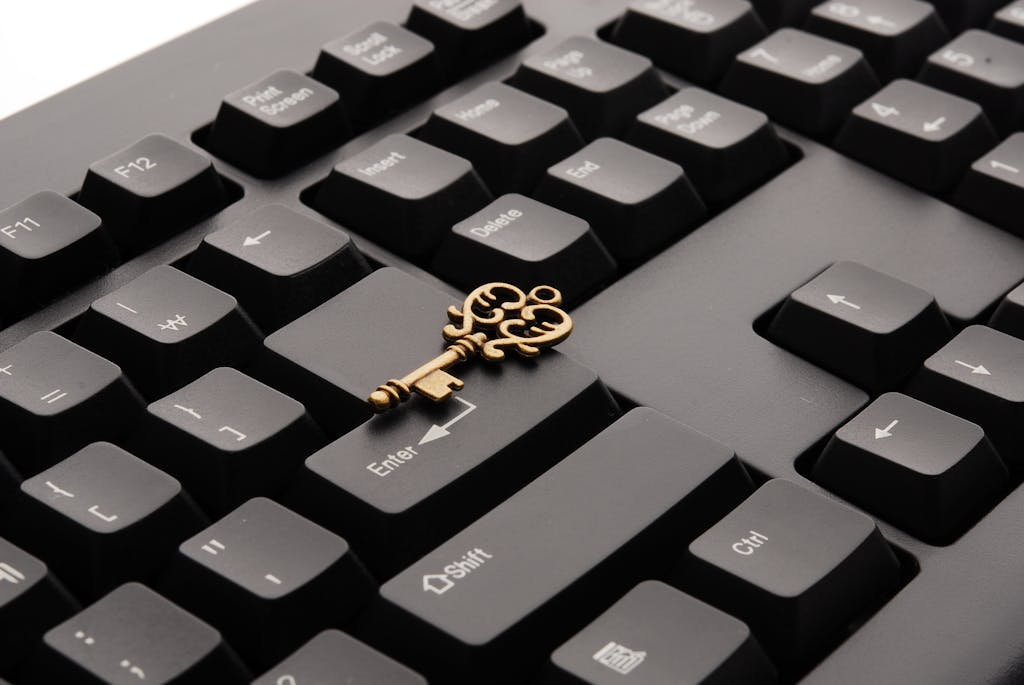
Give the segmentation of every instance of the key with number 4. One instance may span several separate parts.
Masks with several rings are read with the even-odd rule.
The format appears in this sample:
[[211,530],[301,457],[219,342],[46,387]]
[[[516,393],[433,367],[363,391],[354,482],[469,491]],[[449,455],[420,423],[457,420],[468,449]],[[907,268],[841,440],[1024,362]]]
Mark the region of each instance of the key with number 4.
[[[434,401],[445,400],[465,385],[462,381],[448,373],[446,369],[478,353],[487,361],[501,361],[507,355],[502,348],[510,347],[522,357],[534,357],[544,348],[558,344],[572,332],[572,322],[568,315],[556,306],[561,303],[561,292],[549,286],[539,286],[526,293],[514,286],[502,283],[490,283],[477,288],[466,299],[461,310],[451,305],[447,313],[452,323],[444,327],[443,336],[453,343],[440,355],[401,379],[393,379],[378,387],[367,399],[376,412],[384,412],[407,400],[414,391]],[[496,331],[497,337],[491,339],[492,331]]]

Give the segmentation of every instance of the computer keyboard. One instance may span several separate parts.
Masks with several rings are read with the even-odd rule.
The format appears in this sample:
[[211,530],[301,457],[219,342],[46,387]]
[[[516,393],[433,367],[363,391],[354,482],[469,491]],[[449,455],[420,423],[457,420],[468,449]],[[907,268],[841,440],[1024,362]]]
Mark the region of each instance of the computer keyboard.
[[[0,122],[0,419],[0,683],[18,685],[137,684],[611,684],[1010,685],[1024,682],[1024,559],[1020,539],[1024,466],[1024,2],[940,0],[563,0],[557,3],[505,0],[261,0]],[[442,352],[446,310],[489,281],[558,288],[575,325],[570,339],[536,359],[468,362],[450,370],[466,386],[442,403],[418,397],[376,416],[368,394]]]

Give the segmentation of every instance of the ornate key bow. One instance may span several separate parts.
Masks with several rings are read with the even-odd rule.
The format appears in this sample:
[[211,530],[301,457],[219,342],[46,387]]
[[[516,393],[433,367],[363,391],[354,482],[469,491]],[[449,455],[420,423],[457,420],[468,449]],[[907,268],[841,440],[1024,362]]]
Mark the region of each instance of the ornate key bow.
[[524,357],[536,357],[542,349],[556,345],[568,337],[573,327],[571,317],[557,306],[562,300],[560,292],[551,286],[537,286],[528,293],[510,284],[496,282],[479,286],[466,299],[461,308],[450,306],[447,312],[450,323],[442,328],[442,336],[452,343],[443,353],[400,379],[391,379],[371,393],[368,400],[375,412],[382,413],[409,399],[413,391],[435,401],[442,401],[464,386],[464,382],[447,372],[448,368],[478,354],[488,361],[497,362],[506,358],[507,350]]

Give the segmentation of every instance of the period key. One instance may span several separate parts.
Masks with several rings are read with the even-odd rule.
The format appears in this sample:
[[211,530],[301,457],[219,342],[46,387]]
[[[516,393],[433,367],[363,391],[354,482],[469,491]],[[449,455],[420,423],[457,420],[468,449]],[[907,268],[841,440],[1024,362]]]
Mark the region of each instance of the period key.
[[579,626],[565,606],[599,606],[616,598],[642,579],[667,571],[673,562],[672,542],[690,538],[752,490],[749,476],[729,449],[651,409],[635,409],[483,517],[382,586],[380,604],[368,618],[367,633],[429,676],[448,682],[487,670],[488,682],[519,683]]

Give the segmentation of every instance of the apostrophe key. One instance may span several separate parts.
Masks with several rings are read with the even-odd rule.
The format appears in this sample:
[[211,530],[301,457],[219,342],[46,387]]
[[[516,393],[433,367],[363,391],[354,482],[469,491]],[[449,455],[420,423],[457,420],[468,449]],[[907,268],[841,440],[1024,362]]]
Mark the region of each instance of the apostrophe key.
[[260,334],[239,307],[235,298],[170,266],[158,266],[122,287],[94,302],[78,325],[74,338],[87,347],[119,363],[144,394],[150,398],[157,397],[217,366],[245,363],[258,348]]
[[989,26],[989,31],[1020,43],[1024,44],[1024,0],[1015,0],[995,14]]
[[645,581],[636,586],[607,610],[553,653],[547,683],[554,685],[621,685],[626,675],[631,685],[663,685],[667,683],[699,683],[703,685],[773,685],[776,681],[775,670],[743,622],[659,581]]
[[946,25],[955,33],[973,26],[982,25],[988,21],[998,9],[1006,4],[1007,0],[971,0],[967,2],[963,0],[934,0],[932,3],[943,19]]
[[221,157],[248,172],[261,177],[278,176],[342,143],[350,134],[349,124],[337,92],[321,83],[295,71],[280,70],[225,97],[208,135],[210,148]]
[[61,683],[81,685],[138,685],[142,683],[158,683],[180,685],[239,685],[250,682],[249,673],[222,639],[219,632],[141,584],[131,583],[121,586],[84,610],[48,632],[25,672],[25,682],[34,685]]
[[923,67],[918,78],[925,83],[969,99],[982,106],[998,131],[1005,136],[1024,126],[1024,45],[980,30],[968,30],[931,55]]
[[175,546],[205,525],[206,520],[175,479],[110,443],[94,443],[22,484],[21,493],[6,510],[7,520],[3,525],[14,542],[32,549],[48,563],[78,597],[93,599],[128,580],[152,578],[161,570],[174,552]]
[[358,684],[403,685],[427,685],[427,681],[420,675],[365,644],[338,630],[325,630],[297,650],[292,655],[257,679],[252,685],[300,685],[304,683],[328,683],[333,682]]
[[344,105],[350,119],[361,127],[382,121],[391,113],[402,107],[422,99],[440,87],[442,80],[439,64],[433,43],[402,27],[388,22],[377,22],[323,45],[312,76],[344,95]]
[[623,133],[635,115],[664,98],[668,92],[649,59],[616,46],[587,37],[572,37],[546,51],[527,58],[509,81],[511,85],[565,108],[584,139],[590,140],[603,135],[618,135]]
[[767,113],[773,120],[810,135],[829,136],[839,127],[853,106],[878,89],[879,83],[860,50],[795,29],[780,29],[760,43],[739,55],[721,83],[722,95],[738,100]]
[[315,197],[315,207],[348,229],[358,232],[400,254],[415,259],[426,257],[435,249],[450,226],[490,202],[492,197],[469,161],[446,151],[400,133],[385,138],[361,152],[338,163],[320,186]]
[[262,207],[243,219],[208,234],[188,262],[188,271],[201,280],[236,296],[243,308],[263,331],[273,331],[325,301],[367,274],[370,270],[365,259],[345,232],[282,205],[275,204]]
[[0,673],[8,673],[35,648],[43,633],[55,624],[78,610],[78,604],[49,571],[45,563],[0,537],[0,644],[4,645],[0,653]]
[[[672,547],[696,534],[752,491],[748,474],[728,448],[652,410],[636,408],[517,493],[381,587],[381,604],[367,615],[366,635],[425,673],[444,682],[470,682],[487,664],[502,663],[504,668],[487,672],[489,683],[526,683],[524,675],[539,667],[555,647],[637,582],[668,570],[675,555]],[[601,531],[596,535],[579,535],[580,530]]]
[[989,325],[993,328],[1018,338],[1024,340],[1024,283],[1010,291],[1000,303],[993,314]]
[[1015,133],[994,149],[980,157],[969,169],[956,193],[955,202],[967,211],[1019,236],[1024,236],[1024,212],[1020,211],[1024,204],[1024,133]]
[[975,103],[912,81],[899,79],[855,108],[838,136],[836,146],[846,154],[927,192],[941,193],[951,190],[963,177],[966,170],[978,157],[997,143],[995,132],[981,108]]
[[949,40],[949,33],[931,4],[917,0],[853,0],[849,2],[835,2],[828,0],[814,8],[808,18],[805,27],[808,31],[857,48],[862,51],[881,81],[885,83],[896,77],[913,77],[928,55]]
[[1024,471],[1024,444],[1020,428],[1024,415],[1024,341],[993,329],[982,326],[970,326],[962,331],[950,342],[928,359],[908,387],[907,393],[944,410],[980,425],[985,431],[1008,466],[1018,474]]
[[561,291],[564,303],[569,307],[613,277],[616,267],[615,262],[584,220],[519,194],[510,194],[500,197],[482,210],[453,226],[434,258],[432,268],[443,278],[466,290],[488,280],[502,280],[527,289],[533,284],[549,284]]
[[227,192],[209,158],[161,134],[153,134],[114,154],[91,165],[82,186],[77,202],[97,213],[123,253],[133,255],[208,216],[228,202]]
[[565,110],[534,96],[502,83],[493,82],[482,85],[468,94],[436,109],[417,135],[424,140],[470,160],[492,192],[499,194],[509,192],[531,192],[547,167],[583,146],[583,142]]
[[633,263],[696,227],[707,216],[707,211],[681,166],[612,138],[600,138],[566,159],[550,167],[535,194],[538,200],[588,221],[603,245],[620,262]]
[[938,544],[949,543],[979,517],[1009,487],[1009,473],[980,426],[901,394],[889,393],[881,396],[837,432],[813,467],[812,478],[826,488],[878,516],[926,541]]
[[0,212],[0,321],[9,318],[11,314],[25,313],[63,293],[87,279],[98,276],[117,264],[117,253],[98,216],[67,198],[52,191],[42,191]]
[[639,115],[626,138],[627,142],[680,164],[706,203],[715,206],[732,202],[766,181],[787,163],[788,153],[765,114],[698,88],[684,88],[669,98]]
[[344,540],[270,500],[257,497],[182,544],[176,561],[168,570],[161,587],[184,606],[224,630],[226,638],[254,668],[265,669],[280,660],[324,628],[345,624],[374,594],[375,586]]
[[818,4],[818,0],[749,0],[758,14],[771,29],[786,25],[796,25],[802,22],[813,7]]
[[872,520],[867,516],[788,481],[774,479],[762,486],[737,508],[691,543],[674,579],[679,587],[747,622],[772,659],[785,668],[800,667],[841,636],[850,623],[896,589],[900,575],[899,562]]
[[713,86],[724,74],[736,54],[766,36],[767,30],[747,0],[672,0],[668,1],[634,0],[613,29],[611,40],[630,50],[649,57],[659,66],[692,82],[706,86]]
[[278,495],[304,458],[325,443],[323,437],[300,403],[232,368],[218,368],[149,406],[147,418],[129,440],[139,455],[183,481],[206,512],[217,513],[228,511],[254,495]]
[[122,436],[135,422],[142,410],[142,399],[128,382],[118,366],[52,332],[41,330],[0,354],[0,422],[5,427],[0,441],[9,457],[24,475],[33,475],[96,440],[113,440]]
[[914,372],[927,356],[943,345],[953,335],[950,327],[932,295],[914,286],[856,263],[840,261],[789,295],[769,326],[768,337],[859,386],[872,391],[895,387]]
[[447,74],[452,78],[478,69],[487,63],[524,45],[531,37],[531,27],[519,0],[414,0],[406,24],[406,28],[434,42]]

